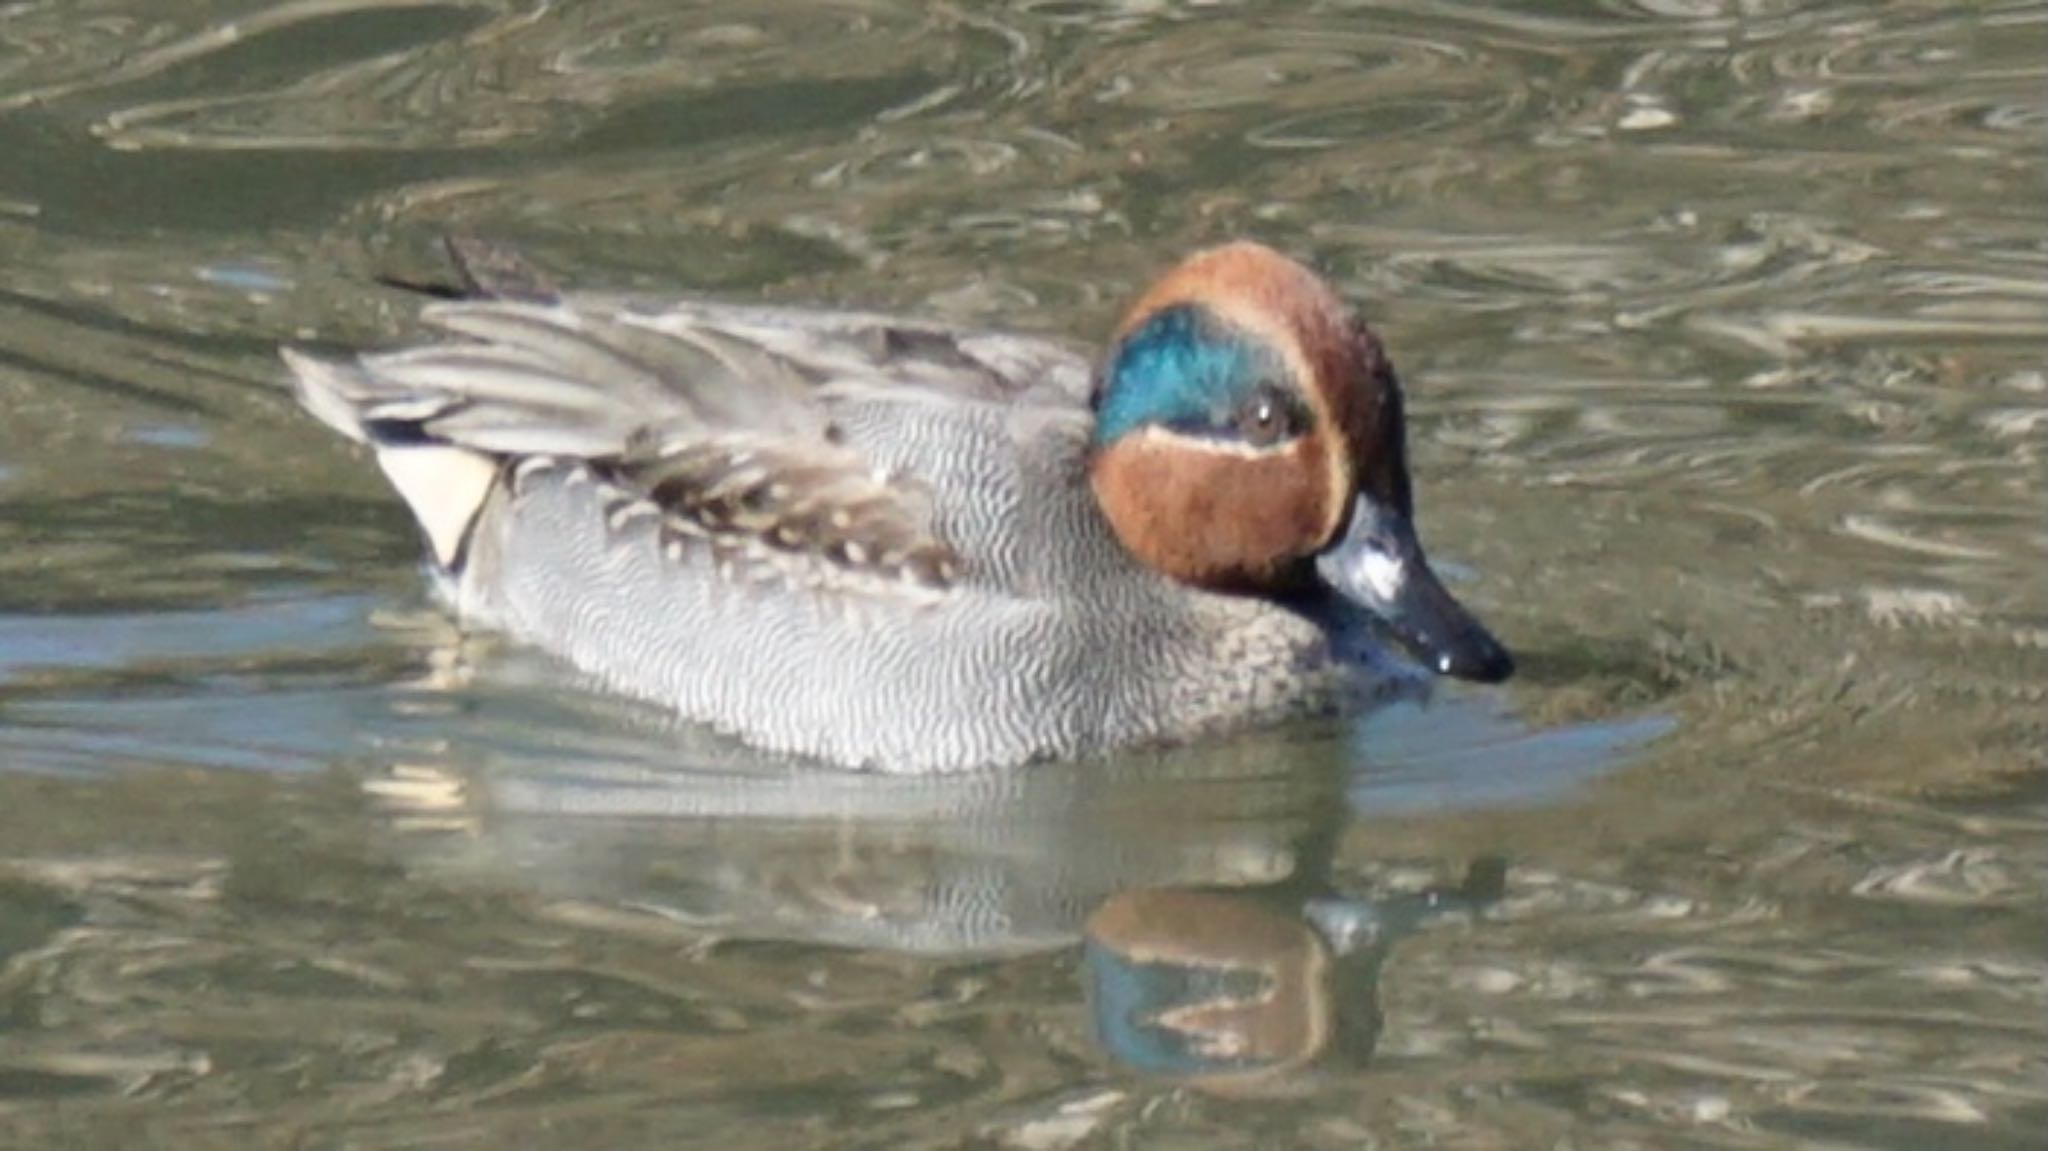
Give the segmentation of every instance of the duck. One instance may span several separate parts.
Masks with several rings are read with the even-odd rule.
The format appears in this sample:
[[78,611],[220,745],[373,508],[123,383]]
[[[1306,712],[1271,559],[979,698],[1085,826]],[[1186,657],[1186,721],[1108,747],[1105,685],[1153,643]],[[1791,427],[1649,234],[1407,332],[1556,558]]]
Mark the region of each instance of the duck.
[[1053,339],[866,312],[565,290],[515,251],[465,235],[446,244],[459,281],[420,306],[428,341],[396,350],[339,353],[283,348],[297,399],[313,417],[368,451],[419,524],[434,585],[463,628],[498,633],[553,654],[603,691],[637,698],[769,753],[848,768],[909,774],[991,769],[1204,739],[1239,729],[1343,712],[1439,675],[1496,684],[1513,673],[1513,656],[1434,574],[1417,534],[1400,382],[1375,332],[1305,264],[1253,240],[1200,249],[1160,275],[1127,309],[1099,359]]

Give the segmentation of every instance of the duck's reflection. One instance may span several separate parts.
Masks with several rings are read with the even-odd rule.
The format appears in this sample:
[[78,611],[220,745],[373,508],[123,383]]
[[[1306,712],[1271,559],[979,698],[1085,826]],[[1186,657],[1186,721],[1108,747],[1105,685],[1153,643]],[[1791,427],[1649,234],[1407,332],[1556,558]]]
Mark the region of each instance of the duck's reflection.
[[542,756],[508,750],[473,764],[399,768],[369,785],[395,813],[415,826],[460,830],[458,835],[412,837],[434,867],[493,877],[514,874],[546,895],[647,908],[714,937],[784,940],[955,956],[1010,954],[1070,946],[1093,909],[1123,889],[1186,886],[1247,889],[1304,882],[1326,868],[1331,843],[1347,818],[1342,769],[1328,745],[1270,738],[1107,762],[1049,763],[1021,772],[903,778],[714,758],[706,747],[684,768],[641,759],[621,742]]
[[1482,902],[1484,892],[1373,903],[1340,893],[1330,879],[1334,847],[1351,816],[1343,740],[1267,733],[1200,748],[995,774],[897,779],[791,767],[695,747],[688,769],[653,761],[654,747],[608,737],[542,752],[524,738],[496,753],[472,749],[471,762],[391,768],[367,784],[390,813],[409,861],[436,874],[518,884],[584,909],[631,909],[685,925],[700,940],[779,940],[950,957],[1014,955],[1084,944],[1082,970],[1104,1052],[1135,1070],[1221,1090],[1259,1089],[1330,1056],[1363,1060],[1378,1033],[1373,984],[1388,946],[1429,913]]
[[1380,968],[1394,943],[1431,916],[1477,911],[1500,896],[1506,870],[1499,860],[1475,862],[1460,887],[1375,901],[1330,894],[1303,900],[1278,889],[1228,891],[1186,888],[1131,890],[1110,897],[1088,918],[1084,936],[1084,969],[1097,1036],[1107,1054],[1136,1070],[1231,1094],[1284,1092],[1307,1085],[1300,1073],[1325,1058],[1359,1066],[1370,1056],[1381,1028],[1377,992]]

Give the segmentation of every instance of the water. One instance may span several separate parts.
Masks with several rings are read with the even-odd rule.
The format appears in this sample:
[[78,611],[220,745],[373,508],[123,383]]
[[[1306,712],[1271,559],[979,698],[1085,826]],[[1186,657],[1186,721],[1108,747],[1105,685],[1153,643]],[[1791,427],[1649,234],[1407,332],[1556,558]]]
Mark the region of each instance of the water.
[[[31,0],[0,7],[0,1103],[0,1142],[26,1146],[1440,1146],[2032,1148],[2048,1140],[2048,168],[2048,5],[1686,0],[1473,4],[891,6],[312,0],[291,3]],[[372,470],[294,408],[273,351],[281,340],[387,345],[409,334],[409,305],[370,277],[432,271],[432,237],[452,225],[517,242],[574,283],[897,308],[1093,340],[1146,276],[1199,243],[1250,233],[1312,259],[1372,314],[1408,378],[1423,522],[1434,553],[1523,659],[1520,679],[1366,721],[1000,777],[883,782],[790,771],[575,686],[537,656],[454,633],[421,591],[413,531]]]

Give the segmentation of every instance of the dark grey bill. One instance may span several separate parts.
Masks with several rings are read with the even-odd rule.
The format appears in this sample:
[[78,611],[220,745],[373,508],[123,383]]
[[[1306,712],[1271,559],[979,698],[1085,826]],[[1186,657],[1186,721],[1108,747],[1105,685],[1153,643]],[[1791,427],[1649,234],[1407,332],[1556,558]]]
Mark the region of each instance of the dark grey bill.
[[1362,496],[1357,499],[1347,528],[1339,539],[1316,558],[1317,572],[1330,587],[1380,618],[1416,658],[1440,674],[1492,684],[1506,679],[1514,672],[1514,659],[1493,635],[1453,597],[1430,568],[1409,519]]

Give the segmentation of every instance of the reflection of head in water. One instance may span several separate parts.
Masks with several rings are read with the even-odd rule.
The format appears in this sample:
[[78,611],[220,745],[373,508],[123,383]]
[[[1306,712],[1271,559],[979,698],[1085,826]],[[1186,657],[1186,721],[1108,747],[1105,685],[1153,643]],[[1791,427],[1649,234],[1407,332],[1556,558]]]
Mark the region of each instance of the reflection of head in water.
[[1331,1058],[1356,1067],[1369,1059],[1381,1027],[1376,990],[1381,966],[1395,941],[1435,915],[1476,910],[1500,897],[1506,868],[1498,859],[1475,862],[1460,888],[1373,902],[1326,896],[1304,900],[1284,894],[1288,886],[1260,891],[1158,889],[1125,891],[1105,902],[1087,922],[1083,969],[1098,1038],[1108,1055],[1133,1070],[1228,1095],[1288,1094],[1306,1089],[1312,1080],[1303,1072]]

